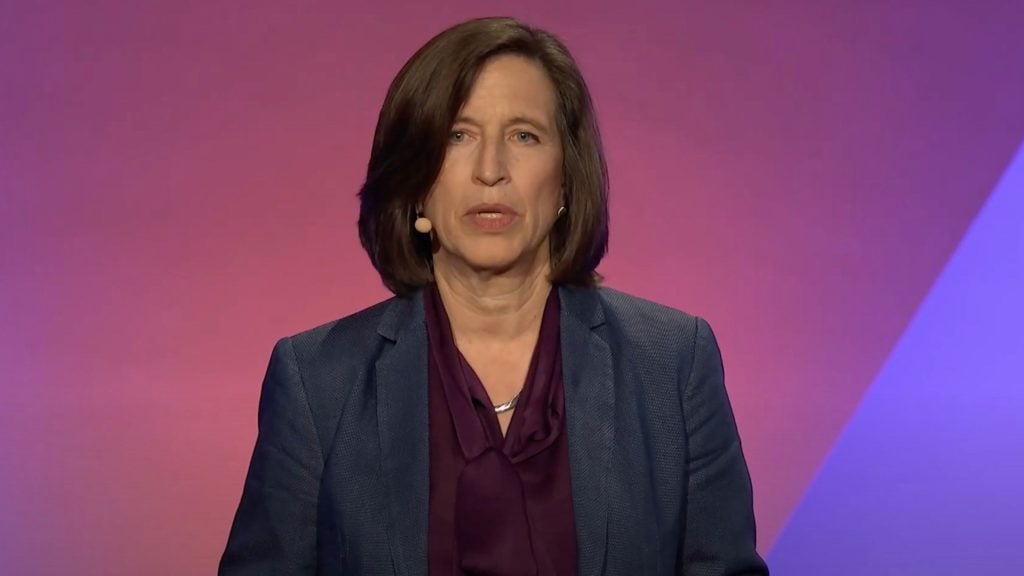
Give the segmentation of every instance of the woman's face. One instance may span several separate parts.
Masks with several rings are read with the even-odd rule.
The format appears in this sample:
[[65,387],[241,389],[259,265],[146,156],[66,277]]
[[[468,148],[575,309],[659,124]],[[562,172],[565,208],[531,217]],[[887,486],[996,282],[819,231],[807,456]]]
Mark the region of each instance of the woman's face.
[[546,72],[539,64],[519,56],[498,56],[485,64],[451,130],[445,159],[439,175],[424,203],[423,212],[433,223],[439,246],[434,256],[435,270],[454,267],[479,273],[531,272],[550,268],[548,237],[562,201],[562,145],[556,124],[555,89]]

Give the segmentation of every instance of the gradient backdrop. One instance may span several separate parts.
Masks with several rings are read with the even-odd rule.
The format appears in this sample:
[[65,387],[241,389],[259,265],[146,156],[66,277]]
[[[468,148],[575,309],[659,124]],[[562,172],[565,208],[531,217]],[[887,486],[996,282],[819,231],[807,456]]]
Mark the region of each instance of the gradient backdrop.
[[0,546],[2,574],[167,575],[213,573],[237,502],[254,438],[259,386],[275,339],[350,313],[387,296],[355,238],[356,202],[378,109],[389,81],[414,50],[440,29],[469,17],[508,13],[558,33],[574,51],[594,92],[612,173],[612,244],[602,269],[609,285],[709,318],[723,346],[730,390],[754,481],[760,545],[778,575],[993,574],[1024,562],[1024,302],[1024,2],[1014,1],[786,2],[428,2],[14,1],[0,1]]

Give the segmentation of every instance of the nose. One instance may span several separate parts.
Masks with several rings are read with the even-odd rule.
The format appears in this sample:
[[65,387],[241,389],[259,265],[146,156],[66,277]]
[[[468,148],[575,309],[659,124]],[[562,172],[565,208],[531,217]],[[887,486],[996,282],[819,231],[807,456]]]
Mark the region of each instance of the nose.
[[473,179],[484,186],[494,186],[507,180],[508,176],[506,151],[503,140],[483,139],[477,149],[477,153],[474,164]]

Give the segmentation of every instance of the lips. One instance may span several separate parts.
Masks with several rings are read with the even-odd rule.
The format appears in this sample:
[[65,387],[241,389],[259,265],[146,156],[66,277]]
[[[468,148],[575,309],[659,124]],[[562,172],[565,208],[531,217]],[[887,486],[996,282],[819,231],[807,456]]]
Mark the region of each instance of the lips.
[[518,217],[518,213],[509,206],[501,204],[479,204],[470,208],[465,214],[473,223],[478,228],[483,231],[492,232],[498,232],[503,230],[512,224]]
[[508,206],[503,204],[488,203],[486,204],[479,204],[472,207],[466,212],[466,215],[471,216],[485,216],[498,217],[495,215],[503,215],[516,216],[518,215],[515,210]]

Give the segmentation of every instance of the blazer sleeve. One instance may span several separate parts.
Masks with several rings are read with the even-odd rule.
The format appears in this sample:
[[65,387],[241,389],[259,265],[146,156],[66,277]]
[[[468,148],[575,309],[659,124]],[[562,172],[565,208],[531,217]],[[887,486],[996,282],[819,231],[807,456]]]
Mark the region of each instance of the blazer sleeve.
[[323,468],[322,452],[291,340],[286,338],[279,341],[274,348],[261,392],[258,417],[258,435],[242,494],[219,569],[220,575],[291,575],[314,574],[316,570],[316,532],[318,491]]
[[682,393],[682,406],[688,438],[688,480],[684,535],[681,550],[680,574],[687,576],[766,576],[769,570],[755,550],[755,528],[751,483],[734,418],[724,384],[724,374],[719,347],[708,323],[698,317],[693,363]]

